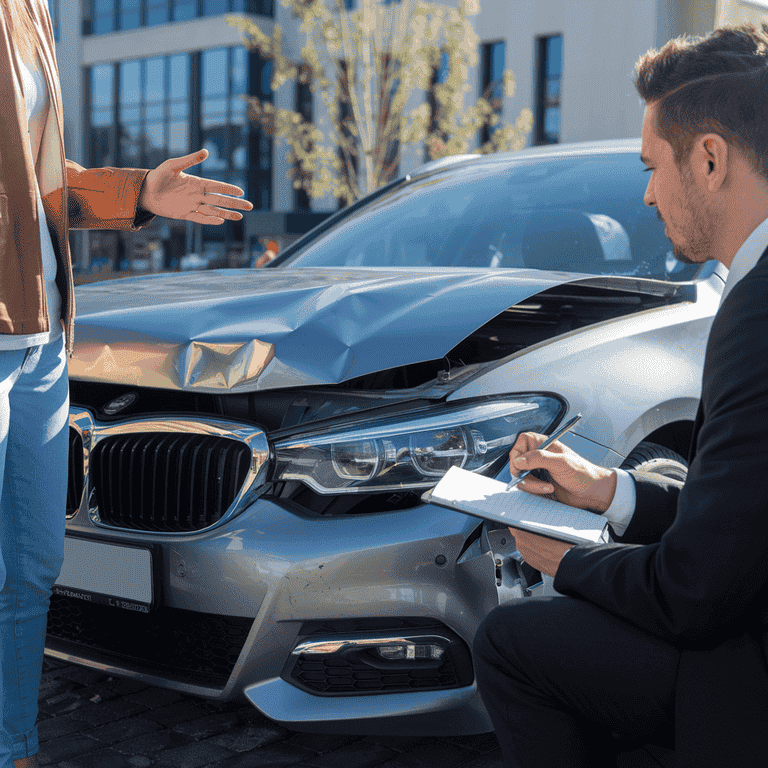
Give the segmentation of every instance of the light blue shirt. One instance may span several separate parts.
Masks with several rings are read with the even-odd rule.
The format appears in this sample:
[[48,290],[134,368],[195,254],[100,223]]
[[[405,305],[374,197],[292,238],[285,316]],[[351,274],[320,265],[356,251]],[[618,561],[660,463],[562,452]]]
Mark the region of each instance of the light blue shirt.
[[[750,271],[755,267],[760,257],[768,246],[768,218],[758,225],[738,250],[732,262],[721,297],[720,304],[739,281]],[[615,533],[620,536],[624,534],[633,516],[636,503],[636,495],[634,482],[631,475],[626,471],[618,468],[614,470],[617,476],[617,485],[614,498],[608,510],[602,515],[609,520]]]

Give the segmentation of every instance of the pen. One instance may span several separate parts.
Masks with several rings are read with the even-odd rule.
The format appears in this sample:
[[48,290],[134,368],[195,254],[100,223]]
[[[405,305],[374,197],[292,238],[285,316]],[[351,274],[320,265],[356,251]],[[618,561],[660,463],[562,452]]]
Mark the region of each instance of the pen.
[[[538,448],[540,450],[544,449],[557,440],[573,427],[583,416],[579,413],[563,425],[545,440]],[[525,470],[516,477],[512,478],[506,487],[506,491],[511,490],[533,470]]]

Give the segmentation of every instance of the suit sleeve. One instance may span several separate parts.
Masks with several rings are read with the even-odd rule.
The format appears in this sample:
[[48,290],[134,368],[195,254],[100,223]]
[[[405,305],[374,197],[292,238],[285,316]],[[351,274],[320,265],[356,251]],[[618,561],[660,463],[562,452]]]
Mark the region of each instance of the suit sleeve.
[[768,580],[768,486],[765,479],[768,457],[768,271],[761,264],[732,290],[714,321],[707,346],[703,376],[702,399],[703,419],[697,442],[697,451],[682,489],[643,487],[642,477],[637,490],[643,497],[643,512],[634,528],[628,528],[622,540],[643,541],[653,536],[649,505],[656,493],[662,515],[669,516],[669,502],[677,495],[677,508],[673,521],[656,542],[632,544],[580,545],[571,549],[563,558],[554,583],[558,592],[587,600],[661,638],[679,645],[708,645],[748,628],[755,620]]
[[678,498],[683,486],[682,482],[652,473],[633,470],[628,470],[634,481],[636,498],[635,510],[625,531],[621,536],[614,534],[614,540],[624,543],[648,544],[658,542],[674,520],[676,514]]
[[68,159],[66,165],[68,189],[68,204],[69,224],[71,229],[94,229],[137,230],[149,224],[156,216],[139,208],[138,203],[144,181],[148,171],[143,169],[104,168],[87,169]]

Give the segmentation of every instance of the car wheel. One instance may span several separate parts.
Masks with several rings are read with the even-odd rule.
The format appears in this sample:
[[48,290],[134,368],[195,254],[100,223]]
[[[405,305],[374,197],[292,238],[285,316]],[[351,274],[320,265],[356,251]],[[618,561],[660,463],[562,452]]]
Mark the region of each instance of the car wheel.
[[653,472],[675,480],[685,481],[687,476],[687,462],[682,456],[668,448],[651,442],[643,441],[629,454],[619,468],[632,469],[645,472]]

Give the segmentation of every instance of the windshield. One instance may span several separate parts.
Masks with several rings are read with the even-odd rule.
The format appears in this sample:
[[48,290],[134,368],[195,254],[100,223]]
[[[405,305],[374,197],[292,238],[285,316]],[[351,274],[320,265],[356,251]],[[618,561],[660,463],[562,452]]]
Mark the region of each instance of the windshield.
[[676,281],[691,280],[702,265],[686,265],[676,259],[655,210],[642,204],[647,178],[637,154],[608,154],[547,159],[502,159],[441,170],[393,188],[306,241],[275,266],[457,267],[528,268],[606,275],[629,275]]

